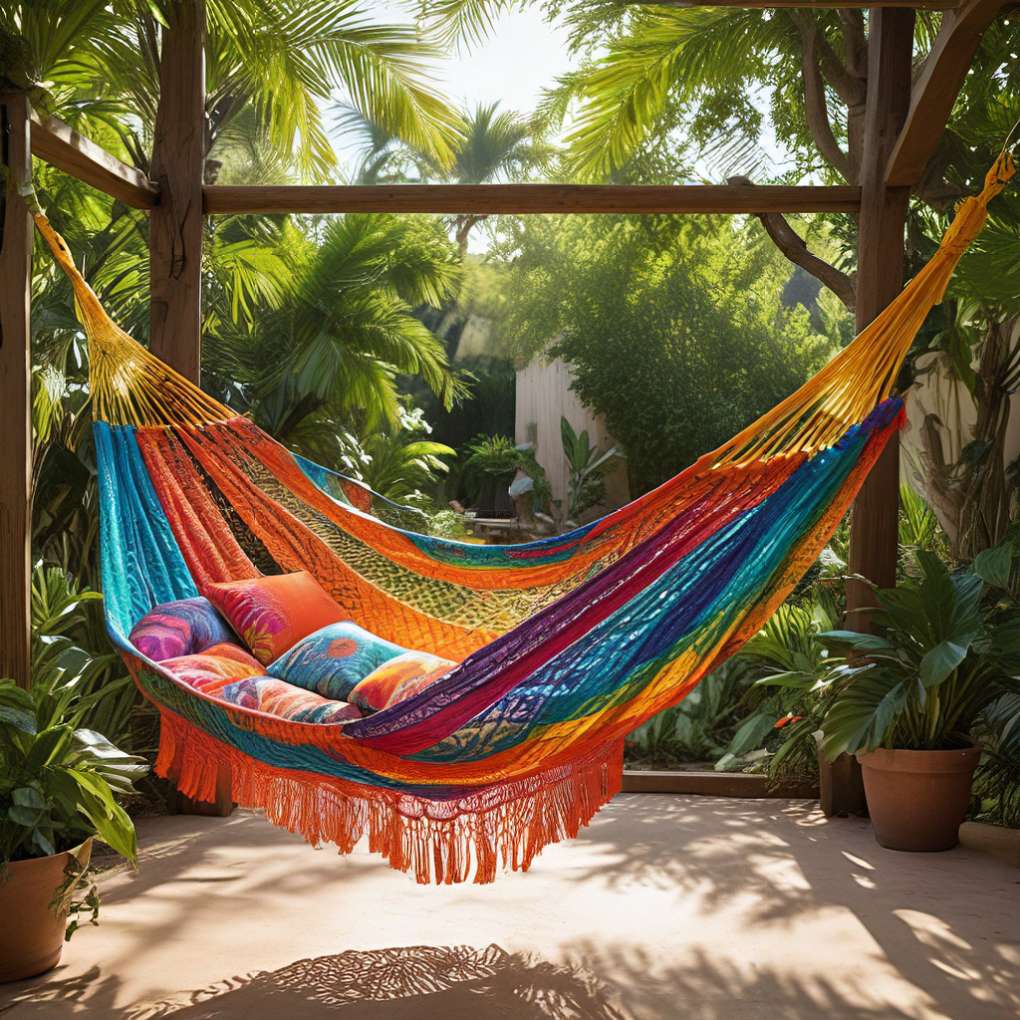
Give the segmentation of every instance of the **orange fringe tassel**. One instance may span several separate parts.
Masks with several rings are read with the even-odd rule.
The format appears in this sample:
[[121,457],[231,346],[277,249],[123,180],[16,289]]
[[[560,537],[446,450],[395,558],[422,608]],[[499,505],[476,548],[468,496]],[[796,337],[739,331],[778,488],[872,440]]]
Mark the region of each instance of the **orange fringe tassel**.
[[436,801],[307,772],[272,767],[221,742],[166,709],[161,709],[160,748],[154,771],[173,782],[184,795],[200,801],[214,801],[219,770],[229,768],[233,800],[242,807],[262,809],[271,823],[302,835],[310,844],[334,843],[342,854],[350,853],[365,834],[370,852],[381,854],[395,870],[413,872],[418,883],[454,884],[470,879],[479,884],[495,881],[497,866],[526,872],[544,846],[574,836],[622,787],[622,742],[614,742],[587,759],[482,791],[452,802]]

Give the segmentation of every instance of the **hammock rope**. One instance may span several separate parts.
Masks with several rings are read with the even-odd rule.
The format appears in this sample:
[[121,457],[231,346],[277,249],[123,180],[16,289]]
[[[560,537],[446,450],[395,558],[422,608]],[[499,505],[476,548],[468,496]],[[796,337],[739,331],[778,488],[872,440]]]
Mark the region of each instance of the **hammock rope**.
[[[332,842],[345,853],[364,835],[371,849],[422,882],[492,881],[498,868],[526,869],[544,845],[573,835],[619,790],[624,735],[657,712],[676,703],[760,628],[820,554],[888,440],[903,423],[902,402],[892,393],[901,365],[929,310],[942,299],[954,266],[985,222],[988,204],[1014,174],[1013,160],[1004,152],[988,175],[981,193],[963,202],[934,256],[884,311],[812,379],[738,435],[653,491],[601,519],[566,534],[513,546],[476,546],[413,533],[372,515],[364,488],[287,450],[151,354],[113,323],[77,269],[66,245],[40,212],[35,222],[73,286],[78,314],[87,335],[101,508],[102,569],[107,626],[141,692],[160,709],[161,733],[157,770],[192,798],[213,799],[219,769],[230,768],[233,799],[315,843]],[[307,570],[356,623],[391,642],[454,660],[451,670],[422,692],[370,716],[338,723],[306,723],[229,703],[194,688],[129,643],[130,630],[153,606],[196,595],[209,583]]]

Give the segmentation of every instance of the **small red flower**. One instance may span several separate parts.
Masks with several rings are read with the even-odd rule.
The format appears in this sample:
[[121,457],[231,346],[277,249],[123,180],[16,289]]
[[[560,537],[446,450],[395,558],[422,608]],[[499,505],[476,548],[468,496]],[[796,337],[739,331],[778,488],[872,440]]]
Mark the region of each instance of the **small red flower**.
[[786,726],[786,725],[800,721],[804,717],[797,715],[793,715],[791,712],[786,715],[778,719],[774,725],[774,729],[779,730]]
[[357,650],[358,646],[356,642],[348,638],[339,638],[330,642],[328,649],[329,657],[338,658],[344,658],[350,656]]

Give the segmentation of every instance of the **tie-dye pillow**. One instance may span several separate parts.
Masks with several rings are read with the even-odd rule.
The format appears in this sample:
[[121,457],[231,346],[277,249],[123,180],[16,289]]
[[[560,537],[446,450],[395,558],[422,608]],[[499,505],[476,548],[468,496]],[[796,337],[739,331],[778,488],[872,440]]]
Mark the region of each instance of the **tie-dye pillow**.
[[174,601],[157,606],[136,623],[129,636],[131,644],[152,661],[161,662],[166,659],[202,652],[212,645],[232,640],[233,635],[215,608],[206,598],[202,596]]
[[263,666],[243,649],[236,645],[219,644],[211,647],[204,653],[181,656],[165,660],[160,664],[176,677],[204,693],[215,694],[219,688],[226,684],[262,673]]
[[268,713],[290,721],[313,723],[333,723],[360,718],[362,714],[357,707],[344,701],[327,699],[273,677],[261,675],[247,678],[224,685],[215,692],[216,698],[231,704]]
[[348,620],[326,626],[304,638],[266,668],[266,673],[289,683],[332,699],[347,699],[352,689],[361,679],[384,663],[403,653],[405,649],[381,638]]
[[422,691],[448,672],[456,663],[422,651],[408,651],[391,659],[363,678],[352,690],[349,697],[350,701],[366,711],[378,711],[396,704]]
[[260,662],[266,666],[295,645],[298,641],[329,623],[339,622],[343,617],[341,609],[306,571],[206,585],[204,593]]

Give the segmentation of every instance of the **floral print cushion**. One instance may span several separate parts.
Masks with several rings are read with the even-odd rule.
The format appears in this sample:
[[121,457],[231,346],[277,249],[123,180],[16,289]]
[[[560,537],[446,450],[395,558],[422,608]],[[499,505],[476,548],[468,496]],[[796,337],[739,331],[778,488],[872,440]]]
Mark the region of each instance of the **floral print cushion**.
[[344,701],[328,699],[273,677],[261,675],[225,684],[214,693],[217,698],[231,704],[264,712],[295,722],[320,723],[334,723],[360,718],[362,713],[357,707]]
[[350,692],[350,701],[366,711],[378,711],[396,704],[422,691],[448,672],[456,663],[421,651],[408,651],[391,659],[363,678]]
[[175,601],[156,606],[137,623],[129,635],[130,642],[142,654],[154,661],[161,662],[170,658],[203,652],[210,646],[231,640],[233,635],[220,615],[206,598],[200,596]]
[[405,652],[404,648],[385,640],[347,620],[328,625],[307,636],[265,669],[267,674],[332,699],[347,699],[352,689],[361,679],[384,663]]
[[264,665],[268,665],[306,636],[330,623],[338,622],[344,617],[339,607],[308,572],[302,572],[211,584],[203,592],[226,619],[254,656]]
[[[223,684],[263,673],[263,666],[239,646],[219,644],[205,653],[181,656],[165,660],[160,664],[179,679],[193,687],[206,693],[214,693]],[[217,654],[211,654],[214,649]]]

